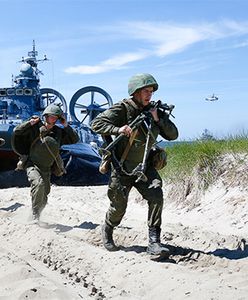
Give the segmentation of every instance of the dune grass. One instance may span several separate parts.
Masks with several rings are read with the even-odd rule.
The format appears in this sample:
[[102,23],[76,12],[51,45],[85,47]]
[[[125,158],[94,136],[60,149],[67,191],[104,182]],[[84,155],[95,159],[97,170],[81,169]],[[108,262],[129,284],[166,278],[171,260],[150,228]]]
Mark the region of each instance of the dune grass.
[[248,153],[248,140],[247,136],[241,135],[240,136],[230,137],[220,140],[198,140],[190,142],[183,142],[167,148],[166,149],[168,157],[168,162],[166,167],[160,171],[162,178],[174,182],[184,178],[193,174],[196,170],[198,175],[203,178],[205,189],[216,177],[216,170],[218,167],[219,158],[225,154],[230,154],[234,155],[240,153]]

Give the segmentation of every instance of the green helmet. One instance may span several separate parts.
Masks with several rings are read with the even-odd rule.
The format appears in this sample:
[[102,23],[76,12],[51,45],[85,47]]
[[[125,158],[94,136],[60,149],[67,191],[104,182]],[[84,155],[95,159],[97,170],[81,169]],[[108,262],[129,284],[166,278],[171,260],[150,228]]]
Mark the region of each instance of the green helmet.
[[131,77],[128,84],[128,92],[131,97],[137,90],[145,87],[152,86],[155,92],[158,88],[158,84],[154,77],[150,74],[146,73],[141,73],[143,74],[137,74]]
[[55,104],[51,104],[47,106],[44,110],[42,115],[44,116],[47,115],[54,115],[60,117],[62,117],[63,113],[63,112],[59,105]]

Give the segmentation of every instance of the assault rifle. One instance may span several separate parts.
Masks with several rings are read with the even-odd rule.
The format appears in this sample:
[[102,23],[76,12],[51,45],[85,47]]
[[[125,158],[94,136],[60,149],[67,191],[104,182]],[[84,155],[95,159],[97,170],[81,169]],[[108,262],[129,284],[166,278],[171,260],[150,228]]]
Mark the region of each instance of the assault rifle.
[[169,115],[170,115],[174,118],[175,118],[173,114],[172,116],[172,111],[175,107],[176,106],[171,104],[169,105],[166,103],[162,103],[161,99],[160,101],[159,99],[157,102],[153,101],[152,100],[149,106],[151,108],[157,108],[159,110],[164,111],[162,112],[169,111]]
[[146,178],[145,172],[147,160],[149,153],[149,143],[152,136],[151,127],[152,113],[148,110],[156,108],[164,112],[169,110],[169,115],[174,117],[171,113],[175,106],[173,105],[169,105],[158,100],[157,102],[153,101],[150,104],[147,110],[145,110],[132,121],[129,126],[133,131],[141,126],[142,124],[146,126],[147,136],[145,147],[142,163],[139,163],[137,167],[130,173],[128,173],[123,169],[121,165],[116,158],[113,151],[116,144],[126,135],[123,133],[119,134],[113,141],[108,144],[106,148],[101,148],[100,151],[101,155],[109,160],[112,155],[113,163],[119,167],[123,173],[129,176],[137,176],[136,182],[141,180],[145,182],[147,181],[147,176]]

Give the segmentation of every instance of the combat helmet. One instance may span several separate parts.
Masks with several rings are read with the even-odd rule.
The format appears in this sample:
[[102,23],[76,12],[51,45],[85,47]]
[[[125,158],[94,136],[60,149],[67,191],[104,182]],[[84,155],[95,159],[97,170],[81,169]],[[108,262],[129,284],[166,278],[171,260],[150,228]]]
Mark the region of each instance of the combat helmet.
[[131,97],[137,90],[145,87],[152,86],[155,92],[158,88],[158,84],[154,77],[150,74],[146,73],[140,73],[142,74],[137,74],[131,77],[128,84],[128,92]]
[[42,115],[44,116],[47,115],[53,115],[58,116],[58,118],[62,117],[64,113],[63,112],[59,105],[53,103],[53,104],[48,105],[44,110]]

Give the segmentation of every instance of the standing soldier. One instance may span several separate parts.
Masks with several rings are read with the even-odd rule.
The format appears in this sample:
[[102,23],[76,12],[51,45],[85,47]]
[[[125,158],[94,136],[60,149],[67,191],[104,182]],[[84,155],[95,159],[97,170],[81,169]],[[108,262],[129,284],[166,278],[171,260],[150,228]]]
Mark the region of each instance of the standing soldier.
[[[134,186],[148,203],[148,224],[149,242],[147,252],[153,255],[158,255],[169,256],[169,249],[160,245],[161,224],[163,204],[162,179],[155,168],[152,164],[147,164],[145,175],[148,181],[137,181],[137,177],[132,175],[132,171],[142,162],[144,156],[147,133],[143,126],[141,125],[135,133],[129,125],[136,117],[145,111],[149,111],[151,115],[150,126],[153,139],[153,143],[149,143],[149,152],[159,135],[168,140],[175,140],[178,136],[178,131],[175,125],[169,119],[169,115],[165,112],[151,106],[151,101],[152,95],[158,88],[158,83],[151,74],[137,74],[130,78],[128,86],[129,99],[125,99],[97,116],[93,121],[92,128],[95,132],[101,134],[106,137],[112,135],[117,135],[121,134],[126,135],[116,145],[114,151],[114,155],[119,162],[122,161],[122,171],[116,170],[113,163],[108,189],[108,196],[110,200],[110,206],[106,214],[105,222],[102,228],[102,237],[105,248],[110,251],[116,251],[118,249],[113,240],[113,230],[121,221],[126,211],[129,193]],[[123,162],[123,153],[126,152],[125,157]],[[127,144],[130,145],[127,153]]]
[[[25,168],[31,187],[32,208],[33,218],[35,220],[39,220],[40,215],[47,203],[47,197],[50,192],[50,185],[51,169],[52,165],[58,161],[60,146],[64,144],[72,144],[78,142],[79,138],[76,132],[68,124],[61,108],[55,104],[51,104],[45,108],[43,113],[44,123],[38,116],[34,116],[29,120],[15,127],[13,137],[13,149],[19,154],[21,148],[26,149],[28,159]],[[63,127],[62,128],[54,124],[59,120]]]

